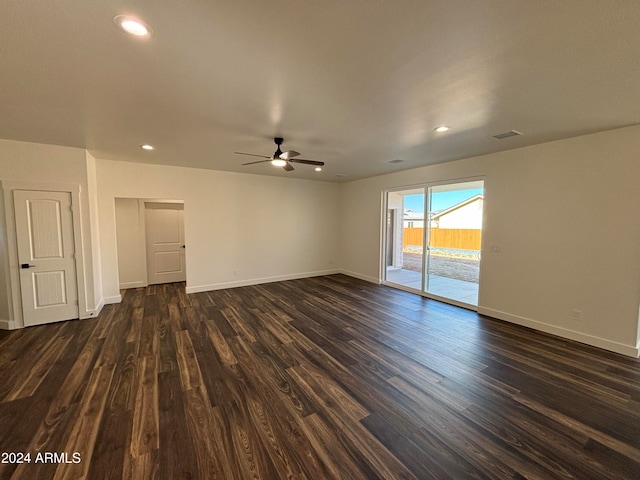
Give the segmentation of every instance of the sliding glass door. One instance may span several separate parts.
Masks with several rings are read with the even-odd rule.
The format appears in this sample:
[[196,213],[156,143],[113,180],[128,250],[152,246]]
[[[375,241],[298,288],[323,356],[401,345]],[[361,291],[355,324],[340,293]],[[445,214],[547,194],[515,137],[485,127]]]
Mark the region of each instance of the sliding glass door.
[[477,305],[478,297],[484,189],[482,180],[474,182],[455,183],[428,187],[428,221],[425,278],[425,291],[433,295],[472,305]]
[[419,292],[424,295],[458,304],[477,306],[478,301],[483,207],[484,201],[484,181],[473,181],[428,185],[418,188],[386,192],[385,264],[385,283]]

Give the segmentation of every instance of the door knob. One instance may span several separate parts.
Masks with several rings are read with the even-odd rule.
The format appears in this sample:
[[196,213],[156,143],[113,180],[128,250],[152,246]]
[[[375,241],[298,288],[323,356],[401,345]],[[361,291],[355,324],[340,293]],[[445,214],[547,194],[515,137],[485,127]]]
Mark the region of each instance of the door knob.
[[21,268],[24,269],[32,268],[36,266],[35,265],[31,265],[27,263],[23,263],[25,264],[21,264]]

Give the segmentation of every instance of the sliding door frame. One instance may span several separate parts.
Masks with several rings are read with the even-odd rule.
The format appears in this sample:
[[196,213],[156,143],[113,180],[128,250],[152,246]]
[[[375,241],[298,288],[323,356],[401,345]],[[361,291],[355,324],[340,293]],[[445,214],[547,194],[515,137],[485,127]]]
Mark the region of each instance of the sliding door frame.
[[[380,283],[389,286],[425,297],[474,311],[478,311],[478,305],[472,305],[428,292],[425,278],[427,273],[427,250],[429,243],[429,229],[430,223],[427,217],[430,208],[429,189],[436,186],[477,181],[482,181],[484,195],[481,237],[481,246],[484,246],[484,236],[486,193],[486,176],[481,176],[468,177],[440,180],[398,187],[383,189],[381,193],[382,197],[381,234],[380,269]],[[387,277],[386,254],[387,242],[386,225],[388,205],[388,194],[401,191],[422,189],[424,197],[424,217],[421,290],[416,289],[388,281]],[[482,286],[482,261],[483,255],[480,255],[478,294],[479,299]]]

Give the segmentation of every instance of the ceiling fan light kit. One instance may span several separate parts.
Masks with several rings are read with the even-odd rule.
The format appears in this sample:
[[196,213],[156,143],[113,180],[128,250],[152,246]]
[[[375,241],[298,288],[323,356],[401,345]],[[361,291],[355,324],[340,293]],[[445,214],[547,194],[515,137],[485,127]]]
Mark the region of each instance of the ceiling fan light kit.
[[[296,163],[317,166],[315,167],[320,167],[324,166],[324,162],[312,160],[299,159],[295,158],[301,153],[291,150],[282,153],[280,146],[284,141],[284,139],[280,137],[275,137],[274,142],[278,147],[272,156],[267,156],[241,152],[234,152],[235,154],[253,156],[263,158],[264,160],[246,163],[241,165],[251,165],[260,163],[269,162],[274,166],[281,167],[287,172],[295,170],[291,164],[292,163]],[[315,171],[321,171],[321,168],[316,168]]]

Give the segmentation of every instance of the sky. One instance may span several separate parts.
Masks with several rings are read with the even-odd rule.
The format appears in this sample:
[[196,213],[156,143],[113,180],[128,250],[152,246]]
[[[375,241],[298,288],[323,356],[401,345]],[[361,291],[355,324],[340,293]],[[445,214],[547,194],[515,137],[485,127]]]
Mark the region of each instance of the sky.
[[[436,212],[450,207],[478,194],[483,193],[483,189],[467,189],[469,190],[464,190],[445,192],[440,192],[432,194],[432,200],[431,211]],[[408,195],[404,197],[405,203],[405,209],[410,209],[416,212],[424,212],[424,196],[420,194],[418,195]]]

